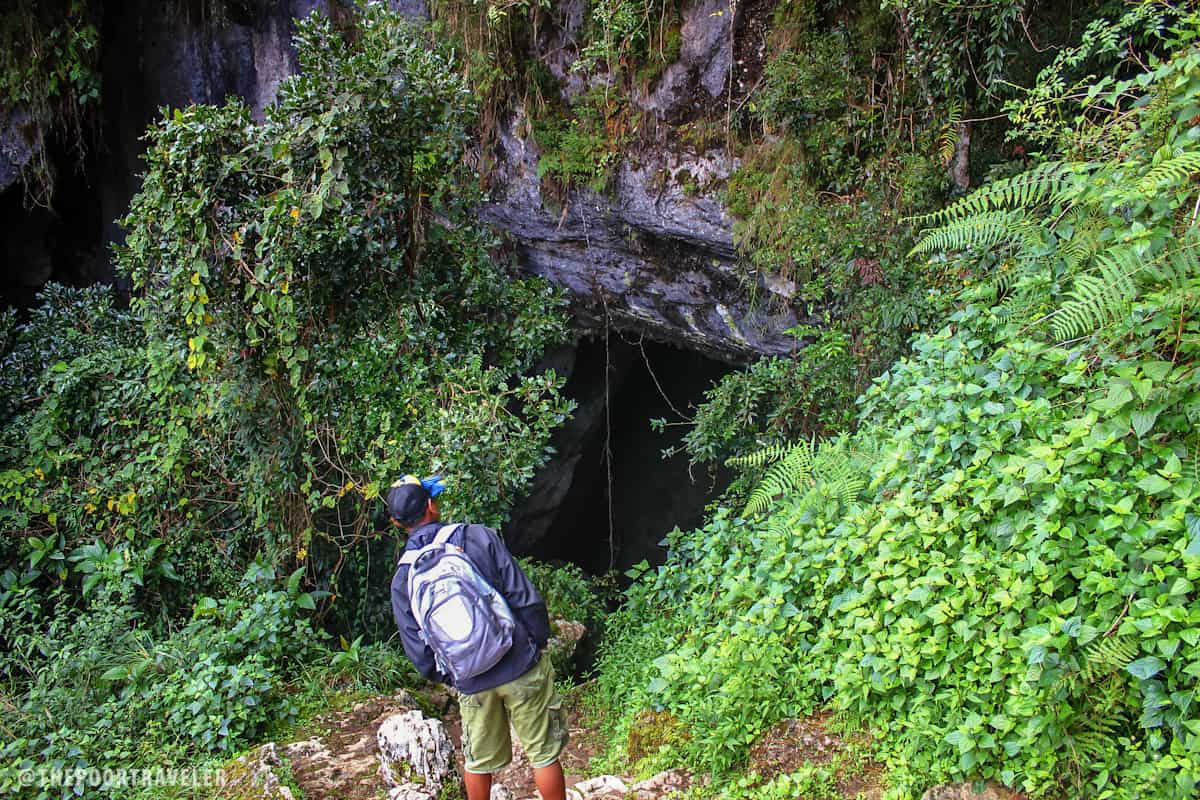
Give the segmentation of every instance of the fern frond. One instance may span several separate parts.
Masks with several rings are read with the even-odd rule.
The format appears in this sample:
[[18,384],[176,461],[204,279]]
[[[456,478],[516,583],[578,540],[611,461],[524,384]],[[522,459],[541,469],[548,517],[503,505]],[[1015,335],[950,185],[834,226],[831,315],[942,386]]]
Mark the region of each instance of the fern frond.
[[1142,193],[1149,193],[1161,190],[1166,185],[1172,185],[1176,186],[1184,183],[1200,170],[1200,151],[1186,152],[1164,161],[1155,166],[1139,181],[1138,188]]
[[939,134],[938,141],[938,152],[943,164],[949,164],[954,157],[959,138],[959,128],[962,116],[962,103],[956,99],[951,99],[948,104],[947,111],[947,119]]
[[1058,246],[1058,254],[1063,260],[1067,275],[1074,274],[1097,254],[1103,246],[1100,233],[1106,229],[1106,220],[1098,212],[1095,206],[1075,206],[1064,218],[1064,225],[1069,227],[1071,233],[1069,238]]
[[1077,733],[1071,737],[1076,759],[1082,763],[1105,763],[1108,757],[1117,754],[1114,738],[1121,728],[1120,721],[1114,720],[1111,725],[1111,731],[1094,731],[1090,730]]
[[1200,276],[1200,255],[1197,250],[1200,246],[1200,237],[1193,234],[1188,236],[1185,244],[1171,251],[1164,257],[1156,260],[1145,268],[1147,276],[1157,283],[1173,289],[1185,289],[1189,282]]
[[1023,210],[993,210],[951,221],[939,227],[926,230],[909,255],[922,255],[937,251],[960,250],[970,247],[985,249],[1001,243],[1018,243],[1028,248],[1037,243],[1042,231],[1041,227],[1029,221]]
[[756,452],[741,456],[731,457],[725,462],[728,467],[744,470],[758,469],[781,459],[788,453],[792,446],[787,444],[777,444],[766,446]]
[[851,453],[844,438],[817,444],[813,441],[803,440],[790,448],[784,456],[773,465],[752,493],[743,514],[749,516],[765,512],[776,498],[804,489],[818,492],[824,497],[836,500],[844,505],[855,502],[866,485],[867,477],[862,467],[863,454]]
[[987,184],[943,209],[927,214],[913,217],[912,221],[919,225],[940,225],[993,211],[1020,209],[1027,209],[1060,196],[1074,183],[1075,169],[1061,161],[1043,163],[1015,176]]
[[816,447],[813,441],[802,440],[789,448],[784,456],[773,464],[751,494],[744,511],[744,515],[749,516],[764,513],[774,498],[794,490],[804,484],[811,484],[813,463]]
[[1129,303],[1137,296],[1137,287],[1134,278],[1145,267],[1140,256],[1131,248],[1119,248],[1097,257],[1099,274],[1084,274],[1076,277],[1070,294],[1071,298],[1057,312],[1052,328],[1055,337],[1061,340],[1071,339],[1091,332],[1126,313]]
[[1120,672],[1137,658],[1139,651],[1138,643],[1134,637],[1113,636],[1103,638],[1090,644],[1084,651],[1085,661],[1083,675],[1087,681],[1093,682],[1107,675]]

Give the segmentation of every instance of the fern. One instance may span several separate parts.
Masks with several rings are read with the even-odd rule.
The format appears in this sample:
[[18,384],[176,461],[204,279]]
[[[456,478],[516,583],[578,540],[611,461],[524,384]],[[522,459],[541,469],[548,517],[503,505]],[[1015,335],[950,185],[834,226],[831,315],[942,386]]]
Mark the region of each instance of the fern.
[[811,484],[813,461],[817,449],[813,441],[803,440],[789,448],[784,456],[776,461],[767,472],[751,494],[743,513],[747,516],[759,514],[766,511],[773,499],[794,490],[804,484]]
[[1139,651],[1138,641],[1133,637],[1114,636],[1103,638],[1089,645],[1084,651],[1085,663],[1082,672],[1083,676],[1089,683],[1093,683],[1108,675],[1120,672],[1137,658]]
[[1167,185],[1177,186],[1186,182],[1194,174],[1200,171],[1200,151],[1186,152],[1164,161],[1153,167],[1139,182],[1139,190],[1144,193],[1150,193],[1162,190]]
[[1107,222],[1094,206],[1077,206],[1064,215],[1064,225],[1070,230],[1070,236],[1059,245],[1058,252],[1064,263],[1066,274],[1074,274],[1086,264],[1090,262],[1104,246],[1101,235],[1107,228]]
[[[1045,202],[1062,198],[1075,184],[1075,176],[1080,167],[1057,161],[1040,164],[1021,174],[992,182],[941,210],[911,218],[918,225],[941,225],[994,211],[1032,208]],[[1084,165],[1082,171],[1086,171],[1088,165]]]
[[1192,283],[1200,273],[1200,258],[1197,254],[1197,236],[1189,234],[1185,244],[1149,261],[1144,261],[1134,249],[1127,247],[1115,248],[1097,257],[1098,267],[1095,273],[1076,276],[1069,299],[1056,313],[1052,331],[1059,340],[1071,339],[1087,334],[1128,313],[1130,306],[1140,295],[1145,284],[1150,283],[1168,291],[1168,295],[1159,294],[1160,305],[1168,306],[1194,301]]
[[1027,249],[1037,244],[1043,234],[1040,226],[1028,220],[1023,210],[992,210],[953,220],[939,227],[926,231],[911,251],[909,255],[921,255],[936,251],[965,249],[971,247],[983,249],[1010,242],[1020,244]]
[[1183,245],[1173,250],[1163,257],[1146,266],[1146,273],[1151,279],[1167,288],[1176,290],[1187,289],[1190,282],[1200,275],[1200,258],[1197,254],[1197,248],[1200,248],[1200,234],[1196,234],[1194,230],[1189,232]]
[[1098,257],[1098,274],[1084,274],[1076,277],[1069,301],[1060,308],[1053,323],[1053,334],[1060,340],[1071,339],[1089,333],[1126,313],[1130,302],[1136,297],[1137,287],[1134,278],[1144,267],[1139,255],[1131,248],[1118,248]]
[[954,158],[959,139],[959,131],[962,115],[963,104],[957,99],[951,99],[948,104],[947,113],[947,119],[938,136],[938,152],[943,164],[948,165]]
[[743,512],[746,517],[766,512],[775,499],[803,490],[817,490],[824,496],[848,505],[856,500],[866,484],[866,478],[861,467],[860,459],[850,452],[844,439],[817,443],[813,440],[803,440],[789,447],[770,447],[751,455],[730,461],[760,465],[774,460],[773,464],[753,491]]
[[732,457],[726,461],[726,466],[743,470],[749,470],[758,469],[773,463],[784,457],[793,446],[786,444],[777,444],[764,447],[756,452],[742,456]]

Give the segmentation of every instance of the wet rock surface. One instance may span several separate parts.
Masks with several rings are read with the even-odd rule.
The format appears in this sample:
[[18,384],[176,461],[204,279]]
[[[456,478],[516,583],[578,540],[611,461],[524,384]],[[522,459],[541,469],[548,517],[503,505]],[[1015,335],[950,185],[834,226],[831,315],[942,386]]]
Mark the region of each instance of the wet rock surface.
[[582,187],[569,192],[560,209],[546,199],[537,172],[539,152],[536,142],[521,133],[527,126],[520,108],[499,138],[504,159],[492,201],[480,208],[480,218],[510,235],[516,244],[518,262],[524,270],[567,289],[579,324],[597,330],[608,324],[729,361],[743,361],[761,354],[784,354],[796,348],[795,339],[783,332],[798,321],[794,315],[763,302],[754,307],[744,299],[747,294],[732,236],[732,221],[714,195],[693,188],[721,183],[737,165],[719,149],[695,154],[651,147],[617,167],[611,191],[603,195]]

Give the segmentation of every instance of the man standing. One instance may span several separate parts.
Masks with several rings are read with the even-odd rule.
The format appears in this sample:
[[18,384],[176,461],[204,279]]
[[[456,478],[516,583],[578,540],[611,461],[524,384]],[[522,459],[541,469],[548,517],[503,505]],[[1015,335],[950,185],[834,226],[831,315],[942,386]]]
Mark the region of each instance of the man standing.
[[544,800],[565,800],[565,784],[559,756],[569,737],[548,654],[543,653],[550,633],[545,603],[494,530],[476,524],[442,525],[436,497],[442,490],[441,480],[406,476],[394,484],[385,498],[392,524],[409,532],[406,548],[390,587],[393,611],[406,653],[424,678],[450,685],[459,690],[467,800],[489,800],[493,775],[511,762],[510,724],[516,732],[533,766],[535,781]]

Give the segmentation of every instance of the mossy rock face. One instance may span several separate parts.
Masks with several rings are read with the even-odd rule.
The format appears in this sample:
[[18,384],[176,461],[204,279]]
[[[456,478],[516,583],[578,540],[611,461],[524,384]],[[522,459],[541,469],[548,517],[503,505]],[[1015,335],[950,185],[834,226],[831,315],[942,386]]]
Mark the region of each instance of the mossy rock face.
[[218,785],[212,796],[213,800],[296,800],[297,794],[289,785],[291,773],[285,760],[281,757],[275,744],[268,743],[232,761],[222,769]]
[[647,710],[640,713],[631,725],[628,732],[626,750],[629,760],[636,763],[657,755],[665,748],[685,742],[691,737],[685,726],[679,718],[669,712]]

